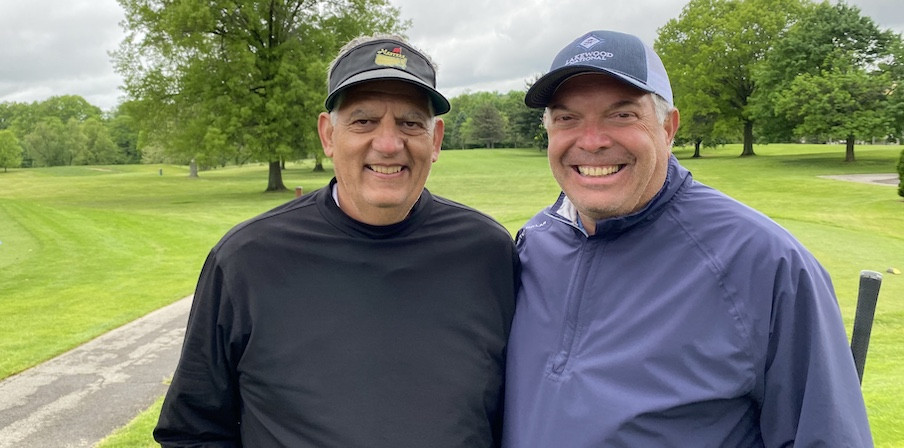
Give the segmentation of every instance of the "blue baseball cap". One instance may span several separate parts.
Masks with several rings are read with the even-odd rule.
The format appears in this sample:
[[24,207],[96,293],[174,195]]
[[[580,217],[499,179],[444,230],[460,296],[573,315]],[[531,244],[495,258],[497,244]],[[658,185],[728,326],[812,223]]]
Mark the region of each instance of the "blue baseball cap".
[[552,63],[549,72],[537,80],[529,89],[525,97],[525,105],[535,108],[546,107],[559,86],[568,79],[576,75],[588,73],[602,73],[642,90],[657,94],[673,105],[672,91],[667,73],[661,60],[652,48],[633,35],[612,31],[599,30],[586,33],[569,44],[558,53]]

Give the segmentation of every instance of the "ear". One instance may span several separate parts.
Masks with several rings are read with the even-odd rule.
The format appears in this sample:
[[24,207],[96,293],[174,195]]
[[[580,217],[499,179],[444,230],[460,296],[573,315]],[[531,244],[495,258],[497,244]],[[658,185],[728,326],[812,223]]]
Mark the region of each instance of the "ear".
[[433,138],[433,144],[434,144],[432,161],[435,162],[438,160],[439,154],[441,150],[443,137],[444,137],[444,121],[440,118],[435,118]]
[[680,123],[680,114],[677,108],[673,108],[670,112],[666,119],[664,123],[664,129],[667,135],[667,141],[670,148],[674,140],[678,130]]
[[318,133],[325,154],[328,158],[332,158],[333,154],[332,135],[334,128],[329,114],[323,111],[318,118]]

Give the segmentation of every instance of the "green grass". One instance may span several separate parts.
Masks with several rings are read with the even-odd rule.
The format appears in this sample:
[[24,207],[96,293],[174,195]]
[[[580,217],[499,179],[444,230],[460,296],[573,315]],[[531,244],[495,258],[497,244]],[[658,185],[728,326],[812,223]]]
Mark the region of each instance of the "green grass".
[[156,424],[163,402],[162,395],[154,404],[140,414],[131,422],[127,425],[121,428],[95,445],[94,448],[159,448],[160,445],[155,442],[151,434]]
[[[2,379],[191,293],[206,252],[228,228],[234,224],[294,197],[293,193],[265,194],[266,166],[204,172],[201,179],[189,179],[184,168],[163,166],[164,176],[158,175],[160,166],[113,166],[109,167],[73,167],[11,171],[0,176],[0,312],[0,375]],[[309,167],[299,165],[286,173],[287,182],[312,189],[327,182],[332,173],[312,175]]]
[[[73,167],[0,172],[0,349],[0,379],[65,351],[89,339],[191,293],[206,252],[233,225],[294,197],[293,193],[264,193],[267,166],[250,166],[201,172],[201,179],[189,179],[184,167],[148,166]],[[860,269],[883,271],[890,266],[904,270],[904,203],[893,187],[820,179],[819,175],[894,172],[901,146],[857,146],[857,163],[843,163],[843,146],[819,145],[780,145],[756,146],[757,157],[739,158],[739,146],[703,150],[703,158],[691,160],[689,148],[676,148],[676,154],[700,181],[718,188],[776,219],[809,247],[831,273],[850,333]],[[554,200],[559,190],[549,172],[544,152],[533,150],[443,151],[427,184],[434,193],[468,204],[493,216],[514,233],[529,217]],[[904,429],[897,428],[904,419],[904,377],[904,357],[899,349],[904,343],[904,276],[885,273],[863,386],[877,447],[904,446]],[[154,446],[149,435],[159,411],[159,403],[102,446]],[[326,184],[333,172],[314,174],[309,164],[290,165],[284,174],[287,187],[302,186],[306,192]]]

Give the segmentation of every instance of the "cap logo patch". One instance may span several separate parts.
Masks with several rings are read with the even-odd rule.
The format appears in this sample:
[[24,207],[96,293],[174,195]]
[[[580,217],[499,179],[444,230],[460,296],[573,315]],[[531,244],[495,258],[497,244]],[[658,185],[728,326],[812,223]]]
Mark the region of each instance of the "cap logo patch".
[[407,68],[407,56],[401,54],[402,50],[401,47],[396,47],[391,50],[383,49],[378,50],[375,57],[374,63],[379,66],[398,68],[403,70]]
[[598,43],[602,41],[594,36],[590,35],[579,44],[582,47],[586,49],[590,49],[591,48]]

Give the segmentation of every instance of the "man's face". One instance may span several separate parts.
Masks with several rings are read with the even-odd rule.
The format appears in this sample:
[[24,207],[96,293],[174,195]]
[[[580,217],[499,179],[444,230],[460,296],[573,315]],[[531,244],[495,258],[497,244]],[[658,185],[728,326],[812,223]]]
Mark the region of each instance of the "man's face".
[[374,225],[386,225],[398,222],[405,218],[421,194],[432,164],[438,158],[443,135],[443,121],[434,119],[428,108],[428,97],[422,90],[410,84],[397,81],[374,81],[349,88],[337,111],[338,117],[334,124],[326,112],[319,117],[318,128],[325,154],[333,160],[338,190],[339,205],[345,213],[358,221]]
[[549,103],[547,130],[549,139],[548,156],[552,173],[563,190],[578,210],[585,228],[593,234],[596,220],[629,214],[640,210],[654,197],[664,183],[667,172],[671,141],[678,127],[678,113],[674,110],[662,124],[656,117],[652,95],[634,88],[601,74],[587,74],[574,77],[560,86]]

